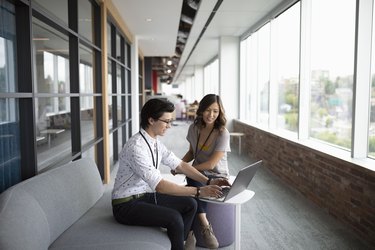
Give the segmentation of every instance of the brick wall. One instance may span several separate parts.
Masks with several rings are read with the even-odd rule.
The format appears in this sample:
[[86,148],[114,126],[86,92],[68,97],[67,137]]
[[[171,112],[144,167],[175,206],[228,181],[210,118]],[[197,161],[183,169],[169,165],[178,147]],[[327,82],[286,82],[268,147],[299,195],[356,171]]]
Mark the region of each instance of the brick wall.
[[324,209],[334,217],[352,227],[361,237],[370,241],[375,247],[375,172],[357,165],[348,162],[323,153],[302,145],[248,125],[234,120],[234,131],[246,133],[242,141],[242,153],[247,155],[254,159],[263,159],[263,166],[269,169],[286,183],[300,191],[305,197],[311,200]]

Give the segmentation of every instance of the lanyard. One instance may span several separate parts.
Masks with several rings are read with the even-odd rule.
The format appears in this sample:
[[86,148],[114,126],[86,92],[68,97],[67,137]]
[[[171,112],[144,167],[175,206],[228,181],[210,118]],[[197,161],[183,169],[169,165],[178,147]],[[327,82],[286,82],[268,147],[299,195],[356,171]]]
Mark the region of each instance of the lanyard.
[[200,148],[198,152],[198,145],[200,137],[200,133],[198,130],[198,138],[196,144],[195,151],[194,160],[194,162],[196,158],[199,153],[203,148],[207,142],[212,133],[214,129],[213,127],[206,139],[203,144]]
[[156,151],[156,163],[154,157],[153,150],[152,150],[150,145],[143,134],[139,131],[140,135],[142,136],[146,143],[149,148],[149,149],[151,153],[153,164],[153,165],[157,170],[158,165],[157,167],[158,163],[158,153],[157,146],[155,147]]

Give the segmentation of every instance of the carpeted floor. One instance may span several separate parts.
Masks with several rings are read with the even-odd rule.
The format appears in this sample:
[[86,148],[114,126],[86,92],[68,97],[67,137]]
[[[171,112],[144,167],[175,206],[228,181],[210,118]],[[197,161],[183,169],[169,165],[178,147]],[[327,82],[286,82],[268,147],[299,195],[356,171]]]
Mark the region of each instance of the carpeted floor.
[[[350,228],[337,221],[323,210],[305,198],[299,193],[283,183],[265,168],[260,168],[252,182],[250,183],[249,188],[255,192],[255,196],[248,202],[241,206],[241,249],[244,250],[250,249],[275,250],[287,249],[285,250],[298,249],[308,250],[321,249],[335,249],[339,250],[354,249],[362,250],[365,249],[373,249],[362,240],[356,236]],[[176,121],[173,125],[160,140],[178,156],[182,157],[188,149],[188,143],[185,139],[189,123],[182,121]],[[254,161],[243,156],[241,158],[236,151],[237,147],[236,140],[232,146],[232,151],[228,157],[230,165],[230,175],[236,175],[238,170]],[[234,244],[220,249],[234,249]],[[164,167],[162,167],[162,172],[170,172]]]

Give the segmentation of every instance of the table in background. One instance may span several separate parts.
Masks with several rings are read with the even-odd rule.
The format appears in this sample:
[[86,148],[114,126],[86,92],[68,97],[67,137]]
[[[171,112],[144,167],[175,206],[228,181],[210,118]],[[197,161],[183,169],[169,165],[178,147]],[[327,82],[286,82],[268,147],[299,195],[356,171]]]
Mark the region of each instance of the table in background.
[[233,137],[237,137],[238,139],[238,152],[240,156],[241,154],[241,140],[242,136],[246,135],[245,134],[240,132],[230,132],[230,136]]
[[65,131],[65,129],[47,129],[42,131],[39,133],[47,135],[48,145],[49,147],[51,143],[51,137],[52,135],[56,135],[61,133]]

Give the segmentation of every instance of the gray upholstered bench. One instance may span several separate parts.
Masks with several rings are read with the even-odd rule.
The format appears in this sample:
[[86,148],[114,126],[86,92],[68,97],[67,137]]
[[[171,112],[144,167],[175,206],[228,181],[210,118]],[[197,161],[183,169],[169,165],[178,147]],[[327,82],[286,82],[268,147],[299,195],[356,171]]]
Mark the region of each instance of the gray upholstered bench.
[[5,250],[81,249],[98,249],[102,250],[113,249],[170,249],[171,245],[166,233],[159,228],[128,226],[117,223],[112,216],[111,199],[111,186],[103,185],[95,162],[89,158],[85,158],[54,169],[24,181],[10,188],[0,195],[0,249]]

